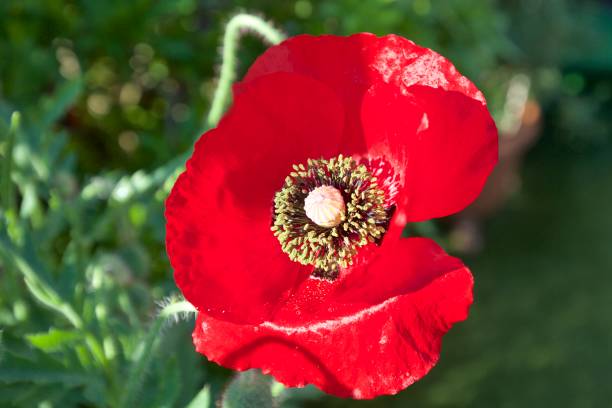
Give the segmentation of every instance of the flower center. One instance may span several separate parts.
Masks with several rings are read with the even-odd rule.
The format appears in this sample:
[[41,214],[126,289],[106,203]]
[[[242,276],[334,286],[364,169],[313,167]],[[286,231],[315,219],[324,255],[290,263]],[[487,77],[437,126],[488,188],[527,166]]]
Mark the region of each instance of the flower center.
[[345,268],[353,264],[359,249],[367,244],[380,242],[386,229],[392,209],[385,206],[387,201],[383,190],[365,165],[357,163],[353,158],[340,156],[327,160],[308,160],[307,165],[299,164],[293,166],[294,171],[286,178],[283,188],[275,194],[272,231],[279,241],[282,249],[291,259],[304,265],[314,265],[314,275],[331,279],[336,277],[340,268]]
[[324,227],[334,227],[341,223],[345,215],[345,204],[341,192],[333,186],[324,185],[324,186],[317,187],[308,194],[304,201],[304,210],[309,219],[318,225]]

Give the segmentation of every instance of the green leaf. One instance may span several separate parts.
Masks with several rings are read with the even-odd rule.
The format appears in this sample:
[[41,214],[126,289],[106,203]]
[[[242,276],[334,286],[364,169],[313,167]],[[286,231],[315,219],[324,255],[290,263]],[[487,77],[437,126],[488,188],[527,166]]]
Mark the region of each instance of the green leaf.
[[149,173],[144,171],[140,170],[131,175],[122,177],[116,184],[112,192],[111,196],[114,201],[119,203],[126,202],[132,199],[136,196],[157,188],[164,185],[168,179],[176,177],[177,169],[182,168],[185,160],[185,155],[181,155],[177,158],[172,160],[160,167]]
[[1,190],[0,194],[1,204],[5,211],[12,209],[15,207],[14,187],[11,178],[13,162],[13,151],[18,132],[20,128],[21,116],[19,112],[13,112],[11,118],[8,136],[5,149],[5,156],[1,167],[0,182],[0,186]]
[[28,341],[35,347],[46,352],[55,351],[78,340],[82,339],[81,333],[73,330],[59,330],[51,327],[48,332],[31,334],[25,336]]
[[[99,372],[87,371],[75,361],[70,361],[66,353],[59,359],[38,349],[26,346],[21,339],[13,338],[13,342],[8,342],[10,338],[7,333],[7,349],[6,358],[0,366],[0,389],[3,390],[0,394],[4,395],[4,390],[13,386],[19,387],[23,385],[25,389],[29,389],[33,392],[47,388],[70,390],[78,390],[77,394],[81,395],[96,406],[103,406],[106,393],[106,385],[103,377]],[[36,406],[28,403],[21,404],[14,402],[18,406]],[[51,395],[47,391],[43,396],[47,397]],[[0,398],[0,406],[4,406],[1,402]]]
[[60,86],[52,97],[43,102],[43,115],[41,119],[41,124],[43,128],[47,128],[63,116],[76,101],[80,94],[83,88],[83,82],[80,78],[75,80],[66,82]]
[[[58,386],[68,389],[79,387],[84,387],[83,395],[90,401],[99,406],[103,405],[105,390],[105,386],[100,377],[95,376],[80,370],[48,369],[39,364],[39,367],[26,367],[22,368],[18,367],[0,367],[0,384],[19,385],[24,384],[26,389],[33,391],[43,390],[50,385],[57,387]],[[6,389],[3,385],[1,388]],[[49,395],[48,392],[44,395]]]
[[[12,265],[23,275],[26,286],[29,290],[31,295],[42,304],[55,311],[63,315],[75,327],[82,327],[82,320],[69,303],[65,302],[52,287],[43,277],[39,269],[35,268],[27,259],[24,255],[19,253],[17,248],[12,244],[6,235],[0,229],[0,255],[6,259],[7,263]],[[35,256],[29,258],[36,260]]]
[[5,350],[3,343],[3,332],[4,331],[0,330],[0,363],[1,365],[4,356]]
[[211,403],[211,398],[210,387],[207,385],[201,389],[195,397],[185,408],[208,408]]
[[170,408],[176,405],[175,403],[180,395],[181,386],[180,371],[176,359],[172,358],[168,363],[163,365],[162,372],[158,377],[160,380],[159,384],[156,389],[154,402],[148,406],[153,406],[161,408],[167,407]]
[[[0,395],[0,406],[5,407],[40,407],[49,406],[51,401],[56,402],[71,391],[69,388],[59,387],[55,384],[51,385],[39,385],[35,387],[27,383],[16,383],[18,384],[3,385]],[[54,404],[50,406],[74,406],[74,404],[69,405],[65,404]]]
[[26,382],[40,384],[47,384],[60,383],[68,387],[88,385],[92,382],[100,381],[91,375],[81,371],[73,371],[58,369],[47,369],[43,367],[35,367],[31,368],[27,367],[22,368],[16,367],[2,367],[0,370],[0,383],[13,383]]

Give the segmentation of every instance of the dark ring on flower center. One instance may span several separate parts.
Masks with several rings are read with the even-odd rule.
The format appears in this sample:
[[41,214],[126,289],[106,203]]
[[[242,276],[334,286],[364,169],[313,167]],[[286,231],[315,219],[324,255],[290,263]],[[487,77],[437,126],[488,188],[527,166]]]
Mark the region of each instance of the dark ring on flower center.
[[[353,158],[340,156],[328,160],[320,159],[309,159],[306,166],[299,164],[293,166],[294,171],[286,178],[283,188],[275,194],[273,222],[271,229],[280,242],[282,250],[293,260],[304,265],[314,265],[313,275],[334,280],[340,269],[353,265],[355,257],[360,248],[370,243],[380,244],[394,207],[385,208],[385,192],[364,164],[358,164]],[[335,212],[335,222],[327,223],[316,223],[306,214],[305,201],[311,192],[324,190],[331,187],[341,193],[344,203],[332,205],[331,211],[342,211],[342,214]]]

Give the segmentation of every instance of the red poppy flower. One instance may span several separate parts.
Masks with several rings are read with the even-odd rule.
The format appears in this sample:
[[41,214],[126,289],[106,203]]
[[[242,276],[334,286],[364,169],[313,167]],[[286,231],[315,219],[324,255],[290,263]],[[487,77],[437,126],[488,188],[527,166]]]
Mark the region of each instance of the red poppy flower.
[[166,203],[167,248],[179,288],[199,312],[193,338],[197,351],[225,367],[241,370],[258,368],[290,387],[312,383],[328,393],[343,397],[366,398],[398,392],[425,375],[438,360],[442,337],[454,323],[466,319],[472,299],[473,277],[461,261],[448,255],[429,238],[401,238],[404,224],[454,214],[475,199],[497,160],[497,133],[481,92],[446,59],[401,37],[359,34],[348,37],[299,35],[267,50],[252,66],[243,81],[234,88],[234,104],[216,128],[203,135]]

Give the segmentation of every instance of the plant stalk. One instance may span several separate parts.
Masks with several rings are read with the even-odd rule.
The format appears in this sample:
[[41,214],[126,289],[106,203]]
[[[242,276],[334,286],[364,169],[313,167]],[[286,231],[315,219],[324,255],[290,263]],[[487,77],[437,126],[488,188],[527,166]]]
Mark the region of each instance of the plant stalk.
[[239,41],[243,33],[253,33],[259,35],[266,43],[273,44],[277,44],[285,39],[284,34],[275,28],[269,23],[257,16],[248,14],[238,14],[231,18],[226,26],[223,40],[222,57],[222,61],[219,79],[214,95],[206,123],[207,127],[211,128],[217,125],[230,99],[231,87],[236,75],[237,56],[237,52]]

